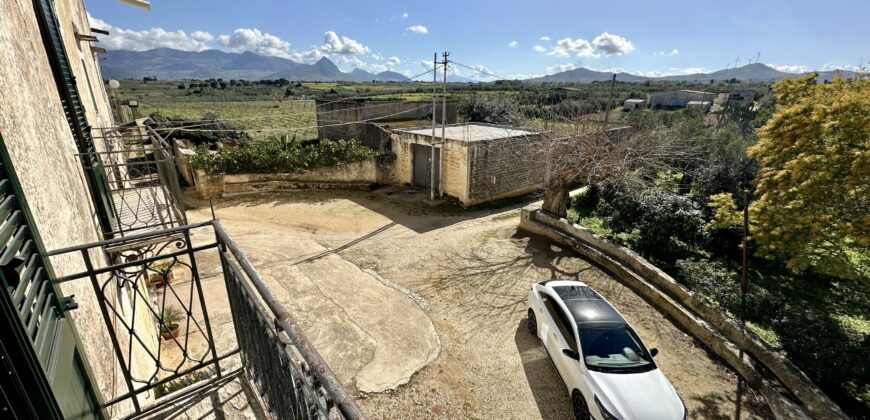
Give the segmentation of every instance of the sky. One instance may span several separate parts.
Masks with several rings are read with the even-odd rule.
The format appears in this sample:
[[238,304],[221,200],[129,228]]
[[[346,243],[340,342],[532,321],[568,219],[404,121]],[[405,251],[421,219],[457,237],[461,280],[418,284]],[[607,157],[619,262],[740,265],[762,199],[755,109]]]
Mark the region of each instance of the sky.
[[870,61],[870,0],[814,0],[680,0],[597,2],[582,0],[493,1],[487,0],[398,1],[226,0],[152,0],[150,12],[115,0],[84,0],[94,27],[108,28],[112,35],[101,38],[103,48],[145,50],[161,47],[195,51],[217,49],[232,52],[250,51],[310,63],[327,56],[346,72],[356,67],[373,72],[392,70],[411,76],[431,69],[433,52],[449,51],[451,60],[477,70],[454,66],[451,73],[479,80],[527,78],[581,67],[654,76],[712,71],[758,61],[783,71],[800,72],[811,70],[853,69]]

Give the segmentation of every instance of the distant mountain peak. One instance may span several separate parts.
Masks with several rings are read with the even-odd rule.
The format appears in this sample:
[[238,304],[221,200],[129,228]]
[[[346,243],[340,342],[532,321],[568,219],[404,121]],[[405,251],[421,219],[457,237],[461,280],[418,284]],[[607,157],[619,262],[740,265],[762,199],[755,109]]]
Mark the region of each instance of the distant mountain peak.
[[376,75],[357,68],[352,73],[344,73],[326,56],[311,64],[305,64],[279,57],[262,55],[248,51],[240,53],[225,52],[220,50],[186,51],[164,48],[145,51],[115,50],[106,51],[107,60],[100,62],[104,77],[116,79],[140,79],[144,77],[156,77],[161,80],[204,79],[216,78],[256,80],[285,78],[291,80],[330,81],[396,81],[393,75]]

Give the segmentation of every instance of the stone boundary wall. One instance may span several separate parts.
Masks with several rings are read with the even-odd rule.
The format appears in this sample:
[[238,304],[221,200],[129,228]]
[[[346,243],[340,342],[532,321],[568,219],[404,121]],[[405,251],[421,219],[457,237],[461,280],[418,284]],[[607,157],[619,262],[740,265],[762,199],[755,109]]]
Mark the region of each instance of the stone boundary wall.
[[[715,309],[705,304],[665,273],[629,249],[612,243],[595,234],[590,230],[535,210],[522,209],[519,229],[543,236],[574,249],[610,272],[663,312],[733,368],[754,387],[760,390],[777,418],[806,418],[847,419],[845,413],[832,401],[802,372],[788,360],[768,348],[750,332],[745,332]],[[754,364],[753,358],[777,378],[779,383],[764,378]],[[785,397],[781,386],[786,388],[803,406],[797,405]],[[752,358],[740,358],[739,348],[750,354]]]
[[365,160],[298,173],[260,173],[209,175],[202,171],[192,170],[193,183],[199,196],[204,199],[219,198],[225,195],[255,192],[308,189],[370,190],[377,185],[392,183],[395,179],[393,164],[394,160],[389,154]]

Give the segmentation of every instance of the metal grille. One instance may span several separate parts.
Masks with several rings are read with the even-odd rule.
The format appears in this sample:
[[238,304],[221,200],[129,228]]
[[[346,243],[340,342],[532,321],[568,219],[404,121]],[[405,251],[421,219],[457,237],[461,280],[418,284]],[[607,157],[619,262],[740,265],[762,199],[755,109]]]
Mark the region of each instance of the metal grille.
[[172,147],[148,126],[134,125],[100,130],[101,135],[94,137],[101,151],[78,154],[86,170],[99,171],[106,180],[106,193],[110,197],[112,218],[111,229],[103,234],[107,237],[124,237],[132,234],[186,225],[186,216],[183,205]]
[[[81,255],[86,271],[58,278],[58,282],[89,279],[94,289],[129,391],[109,400],[106,406],[132,399],[135,415],[147,414],[172,400],[162,400],[150,405],[141,404],[159,387],[198,371],[210,371],[211,377],[196,386],[238,373],[222,361],[232,356],[241,354],[241,370],[252,381],[273,418],[285,419],[364,418],[355,403],[328,366],[274,296],[244,254],[216,220],[153,232],[143,233],[50,252],[50,256]],[[222,295],[211,285],[207,292],[203,287],[198,262],[216,253],[220,256],[206,270],[212,275],[223,275],[236,337],[237,348],[218,354],[206,305],[205,294]],[[115,256],[110,266],[99,268],[93,264],[91,255],[96,249]],[[208,347],[197,350],[189,338],[198,335],[205,338]],[[148,366],[135,363],[135,353],[147,356]],[[176,336],[164,334],[174,324],[178,324],[179,332]],[[154,346],[157,330],[165,337]],[[174,311],[181,314],[176,320],[170,313]]]

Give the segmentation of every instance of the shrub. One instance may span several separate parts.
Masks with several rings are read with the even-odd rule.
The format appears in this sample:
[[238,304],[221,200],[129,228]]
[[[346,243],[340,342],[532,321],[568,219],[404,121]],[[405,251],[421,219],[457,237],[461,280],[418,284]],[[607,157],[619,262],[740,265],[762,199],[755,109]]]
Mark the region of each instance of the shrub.
[[669,265],[679,258],[687,256],[702,241],[704,221],[699,204],[688,197],[664,191],[650,191],[641,193],[623,192],[608,192],[596,212],[602,217],[604,227],[611,230],[614,234],[625,233],[634,234],[632,247],[644,255],[653,257]]
[[353,140],[324,141],[303,145],[296,141],[288,141],[274,138],[235,147],[222,147],[215,151],[210,151],[205,145],[195,146],[195,154],[190,162],[192,167],[210,174],[262,173],[283,172],[292,173],[305,171],[321,167],[326,167],[363,160],[374,157],[375,152]]
[[[702,295],[702,299],[725,310],[738,318],[741,310],[741,292],[739,267],[730,266],[720,261],[714,261],[691,258],[677,261],[678,279],[691,290]],[[767,289],[760,287],[750,280],[746,295],[745,316],[747,320],[769,319],[775,315],[770,310],[779,307],[777,300]]]
[[510,97],[502,95],[472,95],[461,102],[458,109],[458,113],[462,116],[465,121],[472,122],[478,122],[501,125],[523,125],[523,116],[519,109],[519,105],[516,100]]

